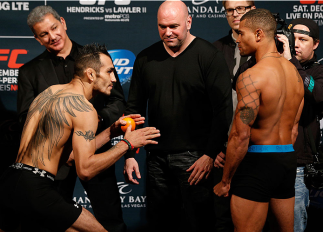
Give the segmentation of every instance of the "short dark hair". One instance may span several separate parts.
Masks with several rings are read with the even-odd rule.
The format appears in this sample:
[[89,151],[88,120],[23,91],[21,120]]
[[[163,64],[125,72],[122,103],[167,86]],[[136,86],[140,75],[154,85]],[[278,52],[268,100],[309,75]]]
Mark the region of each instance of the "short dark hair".
[[[246,1],[248,4],[248,6],[255,6],[255,5],[254,1]],[[226,7],[226,5],[225,7],[227,0],[223,0],[222,3],[223,7],[227,8]]]
[[100,54],[103,54],[108,56],[112,60],[110,55],[109,54],[105,45],[101,45],[96,43],[92,43],[84,46],[83,47],[79,52],[78,56],[75,60],[74,69],[74,73],[76,76],[83,77],[85,69],[88,68],[93,68],[98,75],[99,75],[101,66],[102,66],[100,58]]
[[59,22],[60,20],[60,16],[51,6],[45,5],[41,5],[43,6],[38,6],[33,9],[29,14],[27,18],[27,23],[30,28],[35,35],[35,33],[33,27],[35,24],[43,21],[45,16],[48,14],[52,14]]
[[240,22],[241,22],[246,19],[245,26],[246,26],[252,29],[252,30],[261,29],[265,32],[266,36],[270,38],[271,36],[274,40],[274,37],[276,33],[277,25],[276,21],[274,17],[270,11],[265,9],[258,9],[260,8],[253,10],[248,12],[241,17]]

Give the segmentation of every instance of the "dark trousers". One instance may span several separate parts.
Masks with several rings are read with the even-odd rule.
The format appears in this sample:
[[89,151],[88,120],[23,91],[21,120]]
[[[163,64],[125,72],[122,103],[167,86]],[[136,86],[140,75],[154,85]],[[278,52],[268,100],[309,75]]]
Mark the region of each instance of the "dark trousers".
[[[102,224],[104,228],[110,232],[125,232],[127,229],[122,216],[121,202],[115,174],[115,165],[112,165],[110,168],[99,174],[87,182],[81,181],[83,187],[87,193],[88,198],[90,199],[95,218]],[[73,198],[73,193],[77,175],[76,176],[76,170],[74,164],[70,169],[65,179],[56,181],[58,191],[68,200]]]
[[164,231],[170,232],[174,231],[179,232],[183,231],[188,232],[202,232],[214,231],[213,186],[213,175],[211,174],[207,180],[203,179],[199,184],[190,186],[188,180],[191,173],[186,171],[197,160],[204,154],[196,151],[187,152],[178,153],[148,152],[147,157],[148,172],[147,175],[147,201],[148,219],[150,230],[155,232]]

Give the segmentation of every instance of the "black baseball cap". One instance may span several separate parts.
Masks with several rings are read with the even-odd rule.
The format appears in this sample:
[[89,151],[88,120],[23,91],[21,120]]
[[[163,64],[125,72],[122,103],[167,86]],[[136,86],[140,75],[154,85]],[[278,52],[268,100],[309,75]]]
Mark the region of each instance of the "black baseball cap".
[[[288,28],[292,30],[295,33],[299,33],[308,35],[314,39],[319,39],[319,27],[316,22],[310,19],[304,18],[300,18],[292,20]],[[309,28],[309,32],[302,30],[297,30],[293,29],[295,25],[303,25]]]

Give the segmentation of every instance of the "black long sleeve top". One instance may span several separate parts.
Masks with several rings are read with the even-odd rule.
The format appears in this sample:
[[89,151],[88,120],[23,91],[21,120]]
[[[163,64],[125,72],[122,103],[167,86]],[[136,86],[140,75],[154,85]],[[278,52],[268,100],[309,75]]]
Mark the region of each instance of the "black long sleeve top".
[[157,139],[159,145],[151,145],[146,147],[147,150],[156,150],[172,152],[192,150],[204,151],[205,154],[213,158],[223,150],[224,145],[227,140],[227,135],[232,116],[232,99],[230,75],[228,68],[222,53],[217,50],[211,43],[199,38],[195,38],[187,48],[180,54],[176,57],[171,57],[164,48],[162,41],[156,43],[141,52],[137,57],[134,66],[127,105],[125,114],[132,113],[139,113],[146,116],[146,108],[148,103],[148,124],[159,129],[161,133],[161,137]]

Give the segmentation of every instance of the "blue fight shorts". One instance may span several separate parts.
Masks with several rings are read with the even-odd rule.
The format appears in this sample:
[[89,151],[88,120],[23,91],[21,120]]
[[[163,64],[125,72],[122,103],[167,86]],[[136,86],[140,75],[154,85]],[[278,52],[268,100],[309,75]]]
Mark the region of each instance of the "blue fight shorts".
[[231,187],[231,193],[242,198],[258,202],[269,202],[271,198],[280,199],[287,199],[295,196],[295,191],[294,187],[296,175],[297,162],[297,158],[292,145],[254,145],[250,146],[247,153],[238,168],[232,180]]

